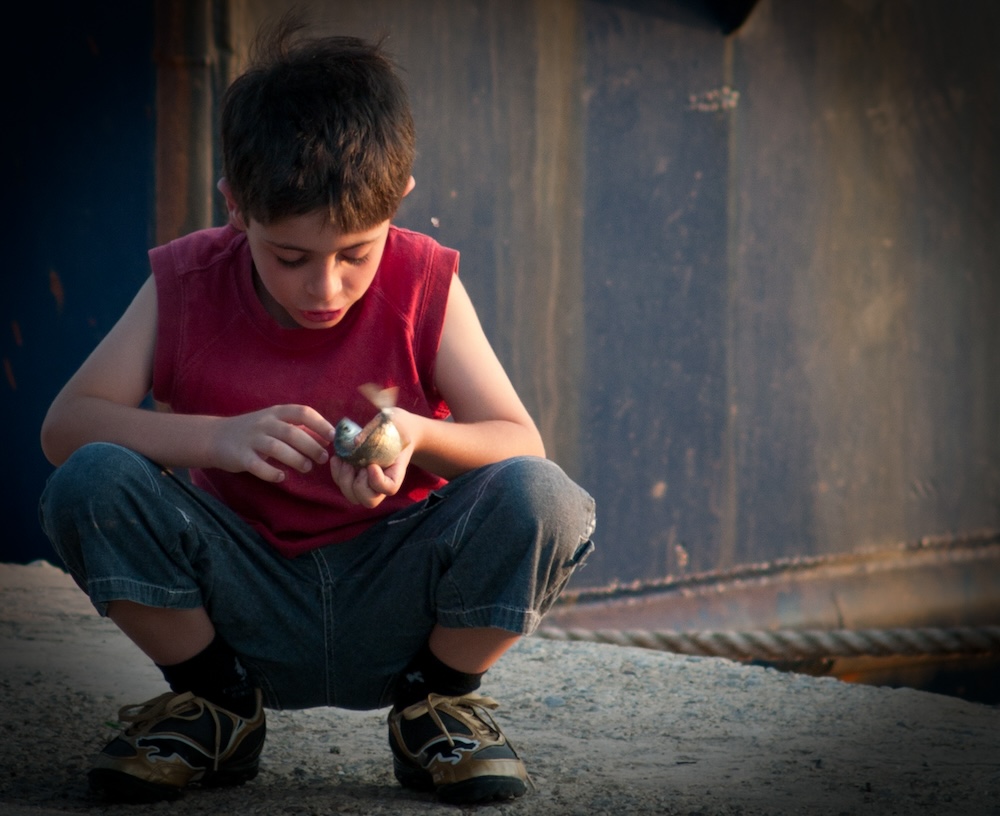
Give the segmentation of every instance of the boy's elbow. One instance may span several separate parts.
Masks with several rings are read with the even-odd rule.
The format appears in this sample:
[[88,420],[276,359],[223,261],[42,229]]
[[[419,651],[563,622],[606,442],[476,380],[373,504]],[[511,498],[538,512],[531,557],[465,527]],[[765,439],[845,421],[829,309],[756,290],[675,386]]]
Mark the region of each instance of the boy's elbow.
[[40,443],[43,454],[50,464],[57,466],[62,464],[61,458],[58,454],[56,446],[52,437],[52,433],[47,423],[43,423],[40,434]]
[[541,435],[537,428],[533,424],[527,429],[531,432],[528,437],[526,455],[536,456],[540,458],[546,458],[546,452],[543,440]]
[[40,443],[43,454],[50,463],[57,467],[64,463],[68,456],[61,437],[59,424],[51,409],[43,421],[40,431]]

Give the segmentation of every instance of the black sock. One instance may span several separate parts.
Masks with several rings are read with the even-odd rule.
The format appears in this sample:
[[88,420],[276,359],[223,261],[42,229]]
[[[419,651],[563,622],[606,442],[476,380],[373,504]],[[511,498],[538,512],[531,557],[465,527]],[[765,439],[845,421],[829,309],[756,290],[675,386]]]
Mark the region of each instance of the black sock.
[[157,664],[167,682],[175,693],[190,692],[240,716],[252,717],[256,710],[256,698],[255,689],[237,655],[217,633],[215,638],[204,650],[193,657],[178,664],[165,666]]
[[477,690],[480,686],[482,677],[485,673],[467,673],[454,669],[441,661],[431,651],[426,643],[413,658],[398,678],[394,691],[394,710],[399,711],[424,699],[431,693],[449,696],[461,696]]

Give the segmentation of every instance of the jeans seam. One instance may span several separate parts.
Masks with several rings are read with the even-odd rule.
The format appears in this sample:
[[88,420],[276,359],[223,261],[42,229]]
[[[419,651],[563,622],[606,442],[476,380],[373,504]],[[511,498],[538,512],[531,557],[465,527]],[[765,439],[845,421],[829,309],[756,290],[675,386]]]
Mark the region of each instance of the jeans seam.
[[333,581],[329,566],[320,548],[311,552],[312,558],[315,565],[320,586],[320,592],[324,650],[323,659],[324,691],[328,706],[334,706],[336,702],[336,684],[333,669],[335,663],[332,653],[336,639],[333,629],[334,625],[332,613],[332,600],[331,596]]

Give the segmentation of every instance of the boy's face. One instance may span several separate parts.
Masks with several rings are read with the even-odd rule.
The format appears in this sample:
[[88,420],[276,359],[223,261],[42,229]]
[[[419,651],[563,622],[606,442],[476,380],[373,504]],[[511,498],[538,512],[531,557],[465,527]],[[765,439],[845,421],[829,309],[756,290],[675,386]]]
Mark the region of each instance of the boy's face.
[[[390,224],[389,220],[361,232],[344,234],[330,224],[328,213],[320,212],[286,218],[265,225],[242,215],[227,179],[220,179],[218,187],[226,198],[231,224],[246,233],[255,268],[255,289],[264,307],[280,325],[289,328],[303,327],[313,329],[329,328],[340,322],[351,306],[363,296],[373,281],[383,254]],[[415,186],[411,176],[403,193],[404,198]]]
[[341,233],[332,226],[326,212],[291,217],[265,225],[251,219],[243,225],[256,269],[255,287],[264,307],[283,327],[319,329],[332,327],[341,321],[351,306],[363,296],[374,279],[384,250],[390,222],[386,221],[368,230],[347,234]]

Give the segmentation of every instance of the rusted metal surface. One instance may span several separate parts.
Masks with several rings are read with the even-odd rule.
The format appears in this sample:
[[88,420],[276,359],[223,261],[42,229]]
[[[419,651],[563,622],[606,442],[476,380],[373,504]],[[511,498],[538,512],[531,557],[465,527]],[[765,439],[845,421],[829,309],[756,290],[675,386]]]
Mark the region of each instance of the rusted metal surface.
[[226,64],[216,39],[219,33],[213,23],[214,3],[210,0],[156,0],[155,54],[157,85],[156,183],[155,240],[158,245],[192,231],[213,225],[216,174],[215,149],[215,112],[217,101],[229,78],[225,73]]
[[[399,209],[399,225],[424,231],[462,252],[462,275],[488,335],[543,433],[548,453],[598,499],[597,549],[573,584],[591,586],[876,546],[934,533],[1000,527],[1000,320],[999,232],[1000,62],[993,57],[1000,5],[992,0],[917,0],[907,3],[710,0],[342,0],[309,4],[319,33],[387,35],[411,91],[418,134],[417,187]],[[13,233],[21,237],[0,297],[0,412],[10,418],[7,450],[20,467],[1,479],[11,529],[0,558],[52,557],[36,519],[35,504],[49,471],[34,434],[53,395],[121,313],[147,274],[147,246],[226,218],[215,188],[218,160],[214,118],[221,91],[241,64],[257,27],[297,0],[157,0],[154,49],[152,12],[105,15],[94,2],[78,4],[81,14],[52,15],[37,7],[19,31],[43,31],[50,58],[9,107],[29,126],[12,129]],[[38,44],[30,35],[11,45],[11,66],[36,65]],[[801,614],[849,618],[853,611],[817,596]],[[145,186],[153,147],[143,137],[156,120],[157,195]],[[913,585],[892,589],[901,597],[935,585],[932,565]],[[157,98],[142,82],[153,56]],[[775,607],[810,600],[799,589]]]
[[[890,548],[840,555],[787,559],[687,577],[570,592],[546,616],[544,637],[587,639],[691,653],[722,655],[783,670],[861,683],[928,690],[989,704],[1000,703],[1000,658],[996,653],[996,636],[1000,615],[1000,533],[993,530],[963,537],[927,539]],[[824,633],[853,647],[824,650]],[[879,648],[865,648],[854,642],[870,640]],[[811,648],[799,643],[799,635]]]
[[570,592],[547,614],[546,625],[560,628],[696,631],[711,630],[845,629],[850,630],[914,627],[980,626],[1000,623],[1000,532],[988,531],[959,538],[926,539],[897,547],[839,555],[787,559],[687,577]]

